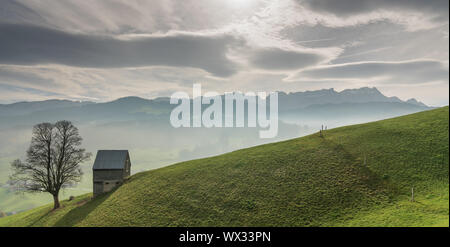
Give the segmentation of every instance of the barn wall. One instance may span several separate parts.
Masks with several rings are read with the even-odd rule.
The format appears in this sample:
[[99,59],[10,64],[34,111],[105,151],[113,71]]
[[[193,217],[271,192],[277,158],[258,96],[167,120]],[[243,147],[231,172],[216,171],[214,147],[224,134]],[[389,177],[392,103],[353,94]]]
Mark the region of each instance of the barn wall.
[[126,160],[124,172],[124,177],[129,177],[131,173],[131,164],[129,156],[128,155]]
[[110,191],[115,187],[121,184],[122,183],[126,173],[126,169],[120,170],[116,169],[114,170],[93,170],[93,190],[94,196],[96,196],[102,193]]
[[124,170],[93,170],[93,179],[94,181],[113,180],[123,180]]
[[99,194],[103,193],[103,182],[95,182],[94,180],[93,186],[93,190],[94,196]]

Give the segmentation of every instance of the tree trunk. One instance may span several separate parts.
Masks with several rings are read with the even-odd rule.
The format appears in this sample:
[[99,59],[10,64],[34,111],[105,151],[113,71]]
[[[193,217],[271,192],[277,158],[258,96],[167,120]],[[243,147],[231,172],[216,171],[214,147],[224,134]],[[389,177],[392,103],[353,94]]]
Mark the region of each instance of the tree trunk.
[[54,208],[52,209],[56,209],[60,207],[59,198],[58,199],[58,194],[54,195],[53,194],[54,204]]

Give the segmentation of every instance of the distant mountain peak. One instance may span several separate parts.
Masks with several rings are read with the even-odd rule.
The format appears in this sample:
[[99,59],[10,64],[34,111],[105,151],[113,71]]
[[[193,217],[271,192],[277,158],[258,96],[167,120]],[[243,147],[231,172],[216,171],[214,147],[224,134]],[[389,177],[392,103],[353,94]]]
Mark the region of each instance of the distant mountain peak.
[[426,106],[425,104],[419,101],[414,98],[411,98],[407,100],[406,103],[408,103],[420,106]]
[[345,93],[352,94],[368,94],[377,95],[381,95],[385,96],[375,87],[360,87],[362,88],[350,89],[346,89],[340,92],[340,93],[347,94]]
[[110,102],[137,102],[150,101],[147,99],[136,96],[125,96],[127,97],[122,97],[112,101]]

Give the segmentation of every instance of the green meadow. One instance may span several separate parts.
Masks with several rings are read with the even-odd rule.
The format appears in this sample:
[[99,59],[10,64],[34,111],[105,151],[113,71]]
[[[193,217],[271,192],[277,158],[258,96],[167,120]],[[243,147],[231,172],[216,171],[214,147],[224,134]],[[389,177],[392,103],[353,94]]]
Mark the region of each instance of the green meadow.
[[[53,210],[51,204],[0,219],[0,226],[444,226],[449,227],[449,107],[437,109],[370,123],[337,128],[295,139],[240,150],[218,156],[184,162],[161,168],[135,174],[116,190],[93,199],[91,194],[84,194],[71,201],[63,201],[61,209]],[[414,188],[414,201],[410,196]]]

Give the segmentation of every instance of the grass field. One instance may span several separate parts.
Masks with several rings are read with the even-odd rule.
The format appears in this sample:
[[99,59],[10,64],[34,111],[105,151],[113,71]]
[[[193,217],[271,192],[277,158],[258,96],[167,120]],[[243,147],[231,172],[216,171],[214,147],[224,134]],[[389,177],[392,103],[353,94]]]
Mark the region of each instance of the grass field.
[[[90,194],[82,195],[71,201],[64,201],[61,209],[53,211],[49,205],[0,219],[0,226],[449,226],[449,186],[448,107],[371,123],[338,128],[326,131],[323,138],[317,134],[291,140],[244,149],[214,157],[179,163],[174,165],[133,175],[127,182],[113,192],[92,199]],[[412,187],[415,192],[415,202],[410,201]]]

